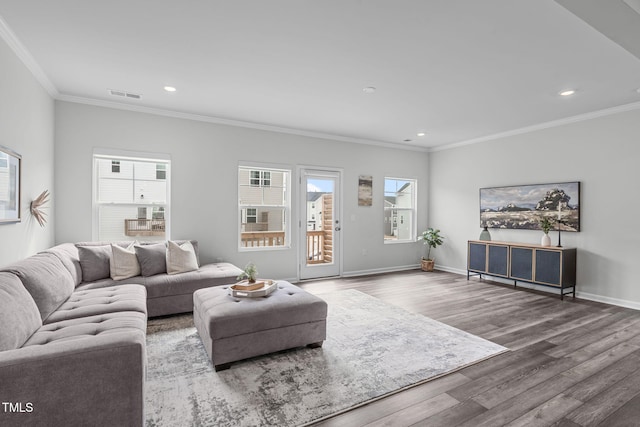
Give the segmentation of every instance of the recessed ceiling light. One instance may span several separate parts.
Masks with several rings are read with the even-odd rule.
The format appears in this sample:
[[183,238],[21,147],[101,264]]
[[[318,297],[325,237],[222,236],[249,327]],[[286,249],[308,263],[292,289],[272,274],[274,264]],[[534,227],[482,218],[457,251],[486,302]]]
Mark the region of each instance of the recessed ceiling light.
[[175,87],[169,86],[165,86],[164,89],[165,91],[170,92],[175,92],[177,89]]
[[363,92],[369,94],[375,93],[376,89],[375,87],[371,86],[369,87],[365,87],[363,88]]
[[570,96],[576,93],[576,90],[572,89],[569,89],[561,91],[559,93],[560,96]]
[[425,132],[421,132],[417,133],[418,138],[419,137],[421,137],[425,136]]

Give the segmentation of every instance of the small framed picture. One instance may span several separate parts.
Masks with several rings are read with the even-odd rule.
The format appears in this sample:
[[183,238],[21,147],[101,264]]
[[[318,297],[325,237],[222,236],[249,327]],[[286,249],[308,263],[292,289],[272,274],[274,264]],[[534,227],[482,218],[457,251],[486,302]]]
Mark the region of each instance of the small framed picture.
[[0,223],[13,223],[21,221],[21,156],[6,147],[0,146]]
[[372,206],[372,175],[359,175],[358,192],[358,206]]

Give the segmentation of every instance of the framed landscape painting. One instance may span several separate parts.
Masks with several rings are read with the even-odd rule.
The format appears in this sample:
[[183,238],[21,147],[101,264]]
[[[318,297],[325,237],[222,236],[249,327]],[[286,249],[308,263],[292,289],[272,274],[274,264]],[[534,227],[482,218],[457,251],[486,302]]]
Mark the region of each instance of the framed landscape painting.
[[21,156],[7,148],[0,146],[0,223],[21,222],[20,207],[20,196]]
[[566,182],[562,183],[539,184],[516,186],[485,188],[480,188],[480,217],[481,227],[508,229],[525,229],[540,230],[539,222],[542,217],[548,217],[554,221],[554,229],[560,229],[564,231],[580,232],[580,182]]

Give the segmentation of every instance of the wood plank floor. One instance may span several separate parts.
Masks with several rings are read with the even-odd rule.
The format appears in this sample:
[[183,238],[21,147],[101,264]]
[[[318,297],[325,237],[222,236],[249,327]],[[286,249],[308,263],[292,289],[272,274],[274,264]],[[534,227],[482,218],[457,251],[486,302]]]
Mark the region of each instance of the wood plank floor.
[[380,400],[316,424],[323,427],[344,426],[492,426],[640,426],[640,311],[566,297],[563,302],[553,294],[530,291],[475,278],[437,271],[430,273],[415,270],[406,272],[308,282],[297,285],[315,294],[344,289],[355,289],[412,312],[424,315],[507,347],[510,351],[430,382]]

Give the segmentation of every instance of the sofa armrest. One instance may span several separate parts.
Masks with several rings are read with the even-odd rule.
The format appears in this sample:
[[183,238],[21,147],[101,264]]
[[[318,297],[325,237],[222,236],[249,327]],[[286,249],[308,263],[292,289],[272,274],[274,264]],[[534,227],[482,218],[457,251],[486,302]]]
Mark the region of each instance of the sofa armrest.
[[144,382],[146,359],[144,331],[127,330],[87,337],[57,341],[43,345],[36,345],[0,352],[0,426],[60,425],[69,426],[142,426],[144,422]]

